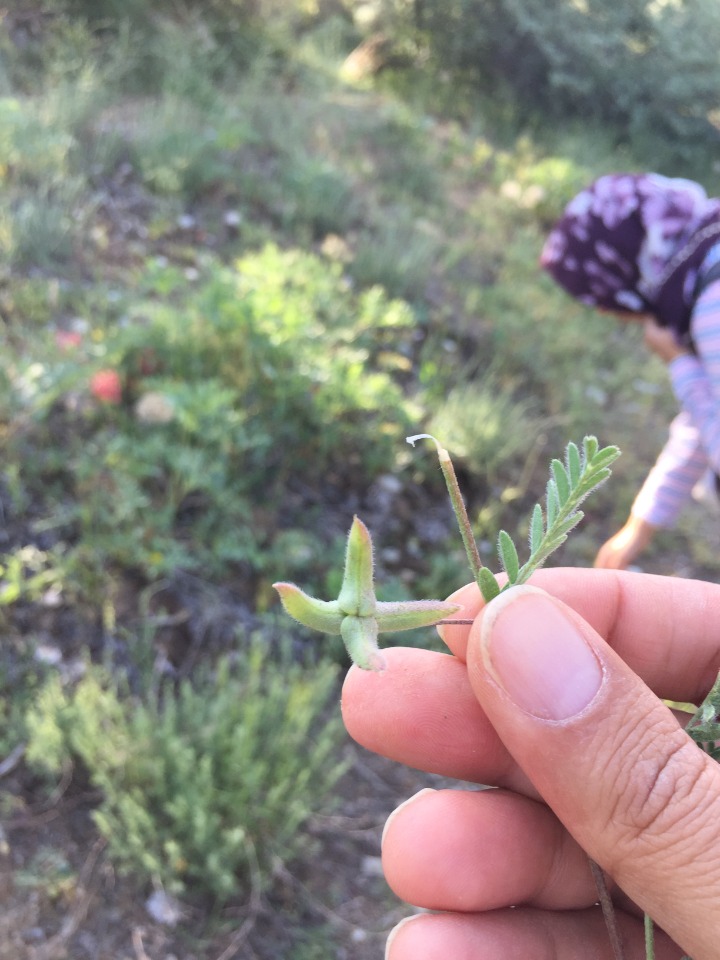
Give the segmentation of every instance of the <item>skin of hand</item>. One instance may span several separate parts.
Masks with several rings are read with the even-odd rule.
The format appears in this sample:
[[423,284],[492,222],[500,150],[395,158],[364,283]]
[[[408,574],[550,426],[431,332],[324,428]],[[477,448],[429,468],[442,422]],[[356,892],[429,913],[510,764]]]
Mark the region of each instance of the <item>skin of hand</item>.
[[643,327],[644,342],[648,349],[666,363],[670,362],[680,356],[690,355],[690,350],[678,343],[672,330],[668,328],[660,326],[653,317],[644,317]]
[[586,853],[611,876],[627,960],[645,958],[641,911],[649,912],[657,924],[656,960],[678,960],[686,952],[696,960],[717,960],[720,935],[720,767],[697,747],[659,697],[698,704],[706,696],[720,667],[720,585],[625,572],[557,568],[535,573],[532,586],[515,587],[485,606],[474,583],[452,595],[472,624],[439,627],[452,655],[412,648],[386,648],[387,670],[381,674],[350,669],[344,685],[342,705],[347,730],[361,745],[414,768],[497,788],[423,790],[392,813],[383,832],[382,857],[388,883],[403,900],[430,911],[405,919],[390,935],[385,960],[529,960],[613,960]]
[[595,568],[622,570],[626,569],[650,543],[655,533],[657,528],[642,518],[631,514],[623,527],[600,547],[594,562]]

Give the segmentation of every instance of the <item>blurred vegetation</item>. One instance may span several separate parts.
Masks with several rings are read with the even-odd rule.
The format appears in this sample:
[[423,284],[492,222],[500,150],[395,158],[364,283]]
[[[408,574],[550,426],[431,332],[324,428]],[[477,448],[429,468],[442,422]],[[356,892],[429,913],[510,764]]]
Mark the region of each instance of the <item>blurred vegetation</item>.
[[376,7],[378,28],[391,25],[393,38],[416,62],[420,51],[429,59],[434,74],[445,72],[450,85],[464,81],[467,91],[498,100],[501,112],[511,103],[513,115],[541,131],[549,122],[573,119],[605,126],[618,143],[628,142],[642,154],[662,163],[697,162],[700,151],[699,170],[717,148],[720,117],[720,65],[716,53],[720,27],[720,9],[714,0],[632,0],[615,6],[599,0],[451,0],[443,5],[414,0],[382,0]]
[[[308,637],[300,634],[274,674],[258,651],[257,637],[285,649],[269,586],[278,577],[297,580],[321,595],[333,595],[346,531],[356,511],[374,528],[382,598],[445,594],[467,576],[434,458],[403,443],[405,434],[433,430],[454,454],[484,554],[500,525],[521,529],[545,485],[547,459],[588,432],[625,450],[612,479],[560,560],[588,564],[598,543],[619,522],[662,442],[673,404],[661,363],[646,358],[637,331],[617,328],[569,301],[536,270],[546,229],[570,197],[591,178],[612,169],[646,167],[699,179],[716,195],[720,11],[714,0],[636,1],[615,7],[592,0],[456,0],[442,5],[410,0],[197,0],[25,0],[6,6],[0,29],[0,424],[2,443],[0,573],[2,755],[27,741],[32,769],[58,776],[73,763],[102,793],[95,819],[119,868],[187,895],[193,886],[223,902],[273,885],[272,857],[303,858],[302,824],[328,793],[337,770],[338,730],[323,710],[341,652],[330,644],[307,665]],[[674,544],[698,576],[717,574],[717,552],[702,546],[695,516],[661,541],[649,561],[662,571]],[[289,735],[287,708],[300,697],[307,723]],[[98,730],[117,739],[124,763],[102,750]],[[279,752],[256,754],[259,723]],[[178,799],[191,770],[196,774],[192,801]],[[256,819],[259,791],[268,799],[267,820]]]
[[100,668],[92,667],[69,692],[57,674],[46,681],[27,715],[28,740],[27,759],[32,767],[58,776],[72,759],[81,760],[91,784],[103,793],[94,818],[117,866],[174,894],[193,892],[222,903],[237,895],[261,894],[272,878],[274,857],[285,861],[311,852],[310,840],[300,829],[319,803],[324,802],[343,769],[337,757],[340,717],[327,720],[326,705],[336,686],[335,670],[327,663],[310,672],[278,651],[271,663],[263,639],[256,638],[241,657],[221,659],[212,675],[204,670],[196,684],[183,680],[174,696],[167,690],[148,691],[143,699],[118,696],[117,686]]

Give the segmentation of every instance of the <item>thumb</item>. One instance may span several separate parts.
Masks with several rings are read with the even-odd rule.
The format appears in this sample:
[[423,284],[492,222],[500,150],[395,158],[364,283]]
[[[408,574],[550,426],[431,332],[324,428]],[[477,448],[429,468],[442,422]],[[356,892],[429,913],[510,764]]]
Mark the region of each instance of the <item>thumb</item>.
[[511,754],[564,825],[591,857],[611,875],[618,885],[696,960],[716,958],[720,934],[720,767],[696,746],[678,724],[673,715],[589,625],[570,608],[537,588],[522,585],[502,594],[482,611],[471,632],[467,663],[470,680],[481,705]]

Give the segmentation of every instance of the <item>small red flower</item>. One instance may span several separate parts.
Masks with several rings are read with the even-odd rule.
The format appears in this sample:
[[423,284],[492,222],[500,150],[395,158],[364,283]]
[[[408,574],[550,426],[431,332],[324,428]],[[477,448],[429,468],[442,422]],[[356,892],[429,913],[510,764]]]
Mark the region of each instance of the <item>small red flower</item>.
[[115,405],[120,404],[122,397],[122,383],[119,375],[116,370],[108,369],[98,370],[91,378],[90,383],[90,391],[92,395],[102,402]]

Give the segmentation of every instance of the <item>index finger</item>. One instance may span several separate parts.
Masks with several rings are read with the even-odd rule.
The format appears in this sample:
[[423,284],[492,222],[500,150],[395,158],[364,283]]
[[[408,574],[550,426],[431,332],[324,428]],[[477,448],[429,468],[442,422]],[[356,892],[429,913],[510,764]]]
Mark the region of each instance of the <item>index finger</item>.
[[[676,701],[699,703],[707,693],[720,670],[720,586],[703,581],[603,569],[554,568],[539,571],[533,575],[532,583],[566,603],[589,623],[659,697]],[[462,605],[461,618],[474,620],[484,605],[476,584],[469,584],[454,593],[451,598]],[[455,656],[464,662],[470,625],[448,625],[438,627],[443,639]]]

